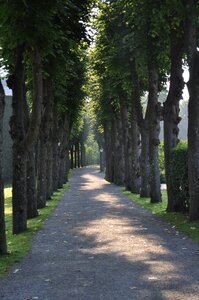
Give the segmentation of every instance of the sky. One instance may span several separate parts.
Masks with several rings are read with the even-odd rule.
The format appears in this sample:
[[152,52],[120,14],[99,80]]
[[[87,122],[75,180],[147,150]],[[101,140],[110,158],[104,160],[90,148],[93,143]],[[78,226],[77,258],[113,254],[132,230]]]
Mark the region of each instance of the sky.
[[[189,79],[189,73],[188,68],[185,68],[184,71],[183,75],[185,83],[187,83]],[[188,90],[186,84],[183,92],[183,100],[188,100],[189,99],[189,95]]]
[[5,94],[6,95],[12,95],[12,90],[8,88],[6,83],[6,79],[3,79],[2,82],[4,88]]

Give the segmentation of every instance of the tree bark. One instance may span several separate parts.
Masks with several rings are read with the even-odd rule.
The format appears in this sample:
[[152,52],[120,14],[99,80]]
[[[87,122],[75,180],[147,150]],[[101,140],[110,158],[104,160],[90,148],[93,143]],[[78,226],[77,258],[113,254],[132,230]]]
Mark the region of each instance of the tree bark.
[[149,150],[150,172],[150,186],[151,192],[150,190],[151,203],[161,202],[161,189],[159,169],[159,158],[158,160],[159,154],[158,148],[160,141],[159,142],[160,124],[159,107],[158,98],[158,71],[156,67],[153,63],[149,63],[149,87],[148,104],[146,116],[149,122]]
[[100,172],[104,172],[105,170],[105,162],[104,155],[104,151],[101,147],[99,151],[100,151]]
[[46,206],[47,194],[47,152],[49,140],[50,128],[51,127],[53,104],[51,92],[49,96],[49,89],[52,83],[48,81],[50,80],[46,78],[43,82],[43,111],[42,118],[40,126],[39,142],[38,146],[38,156],[37,177],[37,199],[38,208],[42,208]]
[[180,207],[175,205],[175,196],[173,193],[173,185],[172,174],[170,171],[170,162],[171,158],[172,150],[179,142],[178,135],[179,130],[178,125],[181,119],[179,116],[179,102],[182,98],[182,94],[184,86],[183,73],[182,65],[182,61],[184,42],[182,34],[179,30],[172,31],[171,38],[170,54],[171,60],[170,85],[169,92],[166,100],[164,104],[164,146],[165,164],[165,168],[167,188],[168,201],[167,210],[169,212],[181,211]]
[[57,113],[55,108],[54,107],[53,116],[53,191],[56,191],[58,188],[58,172],[59,168],[58,161],[58,145],[59,141],[58,134],[58,126]]
[[75,140],[74,149],[74,167],[77,168],[77,143]]
[[85,148],[83,140],[81,143],[81,167],[84,167],[85,165]]
[[139,127],[138,129],[136,114],[133,107],[133,111],[131,119],[131,145],[132,150],[131,155],[131,192],[138,194],[140,193],[141,183],[140,164],[140,138]]
[[59,188],[61,188],[65,182],[66,175],[65,172],[67,172],[67,168],[66,165],[67,161],[66,156],[67,158],[67,152],[69,149],[69,137],[70,133],[69,124],[69,119],[67,115],[64,118],[62,126],[62,134],[60,147],[59,164]]
[[188,85],[189,93],[190,97],[189,100],[188,112],[189,116],[188,129],[188,164],[189,186],[190,202],[189,211],[190,221],[199,220],[199,150],[198,152],[199,146],[199,52],[197,51],[193,54],[192,62],[192,66],[190,70],[190,79]]
[[124,150],[122,134],[123,133],[122,128],[121,118],[116,118],[118,119],[114,121],[113,125],[112,136],[111,135],[112,140],[111,143],[113,144],[114,152],[114,177],[113,182],[118,185],[123,185],[124,183]]
[[73,147],[73,143],[70,148],[70,156],[71,160],[70,167],[72,170],[74,167],[74,156]]
[[130,160],[131,162],[130,154],[131,146],[129,132],[128,112],[128,109],[126,104],[125,103],[127,100],[123,93],[120,93],[119,97],[120,99],[120,109],[122,125],[123,135],[124,155],[125,168],[124,171],[124,184],[127,190],[131,190],[131,167]]
[[23,48],[19,46],[16,52],[16,62],[15,69],[13,75],[8,78],[7,83],[9,88],[12,88],[13,93],[12,102],[12,106],[13,112],[10,121],[11,136],[13,140],[13,166],[12,189],[12,196],[13,218],[13,233],[16,234],[25,231],[27,228],[27,208],[26,185],[26,166],[27,152],[25,148],[21,147],[21,143],[25,136],[24,113],[25,109],[24,107],[25,99],[24,101],[25,90],[24,92],[25,86],[24,70],[23,59]]
[[37,176],[37,206],[38,208],[42,208],[46,206],[47,186],[47,175],[46,177],[47,166],[46,161],[47,163],[47,146],[46,142],[44,138],[40,136],[40,139],[38,145],[38,157]]
[[64,182],[64,183],[68,182],[68,177],[70,168],[69,157],[69,144],[68,146],[65,157],[65,166],[64,179],[65,177]]
[[5,221],[4,202],[4,192],[3,173],[3,165],[2,167],[3,161],[3,120],[5,100],[5,95],[4,90],[0,79],[0,255],[8,254],[7,253],[6,233]]
[[51,197],[53,193],[53,113],[54,101],[54,97],[53,82],[51,78],[47,78],[46,80],[47,98],[48,112],[47,110],[48,118],[48,133],[47,148],[46,175],[47,188],[46,193],[46,197],[48,201]]
[[150,197],[150,173],[149,152],[149,128],[148,121],[146,118],[144,119],[141,102],[139,78],[137,73],[135,61],[130,61],[130,68],[132,79],[132,108],[135,113],[137,122],[141,136],[141,143],[140,164],[141,185],[140,188],[140,197],[142,198],[146,197]]
[[189,216],[191,221],[195,220],[199,220],[199,154],[198,150],[199,148],[199,53],[197,49],[197,12],[196,1],[192,0],[182,0],[183,5],[184,4],[186,13],[185,24],[185,47],[186,49],[189,67],[190,77],[188,84],[187,84],[189,92],[188,119],[188,166],[189,188],[189,193],[190,197],[189,204]]
[[33,85],[33,96],[32,111],[30,120],[27,132],[24,138],[21,142],[20,146],[22,149],[26,149],[26,152],[30,151],[31,148],[33,144],[37,139],[40,127],[41,119],[42,106],[43,94],[43,88],[42,67],[41,54],[38,48],[39,47],[35,47],[32,54],[32,63]]
[[50,133],[49,140],[47,146],[47,167],[46,165],[47,171],[47,177],[46,179],[47,183],[47,187],[46,196],[47,200],[50,200],[53,193],[53,150],[52,133]]
[[27,215],[28,219],[31,218],[38,216],[37,205],[36,185],[36,181],[35,162],[35,155],[34,146],[32,150],[32,151],[29,152],[27,158]]
[[104,127],[104,134],[105,144],[106,162],[106,166],[105,179],[110,182],[113,182],[114,180],[114,160],[113,153],[112,140],[112,136],[113,124],[111,124],[111,128],[109,128],[106,124]]
[[23,59],[23,54],[24,48],[21,46],[16,49],[16,61],[14,73],[9,78],[7,82],[9,87],[12,88],[13,94],[13,100],[12,104],[13,110],[13,114],[10,121],[11,132],[11,136],[13,140],[13,217],[13,233],[16,234],[25,231],[27,228],[27,206],[26,173],[26,167],[27,155],[31,148],[37,137],[40,124],[41,116],[42,92],[42,75],[41,56],[38,48],[34,47],[32,58],[33,88],[33,101],[31,118],[29,123],[27,133],[26,130],[26,123],[24,115],[26,99],[25,98],[25,81]]
[[[27,218],[33,218],[38,216],[37,206],[36,187],[36,167],[35,169],[36,163],[35,149],[34,145],[33,145],[31,150],[27,153],[27,160],[26,173],[27,171],[26,178],[26,186],[27,206]],[[30,113],[28,105],[26,101],[26,97],[24,94],[24,125],[27,132],[30,120]]]
[[[141,154],[140,158],[141,174],[141,182],[140,197],[142,198],[146,197],[150,197],[150,171],[149,152],[149,130],[147,126],[142,126],[140,129],[141,135]],[[146,121],[145,124],[146,125]]]
[[80,144],[78,141],[77,146],[77,165],[79,169],[80,167]]

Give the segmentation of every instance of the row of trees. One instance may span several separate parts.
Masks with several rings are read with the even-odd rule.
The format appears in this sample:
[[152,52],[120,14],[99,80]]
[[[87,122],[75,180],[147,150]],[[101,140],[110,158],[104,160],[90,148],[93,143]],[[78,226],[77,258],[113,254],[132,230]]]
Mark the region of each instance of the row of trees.
[[[95,23],[97,34],[96,42],[90,53],[90,61],[92,69],[90,76],[92,85],[91,96],[94,102],[99,127],[103,127],[104,133],[106,156],[106,179],[117,184],[125,184],[126,188],[135,193],[140,193],[140,197],[150,197],[152,203],[161,202],[160,177],[159,173],[158,156],[160,125],[160,121],[164,121],[164,142],[165,164],[168,199],[167,211],[180,211],[182,207],[175,205],[175,197],[172,187],[172,175],[170,167],[172,149],[178,144],[178,125],[180,121],[179,112],[179,102],[182,98],[182,94],[184,86],[183,73],[183,65],[188,65],[190,76],[188,84],[189,96],[188,155],[190,206],[189,216],[191,220],[199,219],[199,93],[198,78],[199,56],[197,48],[197,34],[199,13],[198,9],[199,1],[187,0],[146,0],[141,1],[133,0],[120,0],[116,1],[102,1],[99,5],[99,9]],[[169,81],[169,88],[166,100],[162,106],[158,99],[160,92],[165,89]],[[147,95],[148,99],[146,104],[142,99]]]
[[[44,207],[54,191],[61,187],[67,181],[69,140],[72,129],[79,119],[79,113],[83,104],[84,93],[82,87],[84,83],[85,59],[85,53],[87,42],[85,23],[88,19],[91,1],[50,0],[46,1],[17,1],[9,0],[0,2],[0,14],[1,34],[0,38],[1,54],[1,61],[8,75],[7,85],[12,89],[13,98],[12,105],[13,112],[10,122],[10,130],[13,143],[13,179],[12,183],[13,193],[13,233],[17,234],[27,229],[27,218],[32,218],[38,215],[37,209]],[[0,254],[7,253],[4,213],[4,198],[2,174],[2,125],[4,102],[4,92],[0,84]]]

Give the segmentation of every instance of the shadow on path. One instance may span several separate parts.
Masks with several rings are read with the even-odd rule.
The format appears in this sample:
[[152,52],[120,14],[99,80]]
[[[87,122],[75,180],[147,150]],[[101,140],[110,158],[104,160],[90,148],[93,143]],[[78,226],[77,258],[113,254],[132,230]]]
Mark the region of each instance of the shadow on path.
[[[30,253],[21,263],[14,267],[6,278],[0,282],[0,299],[11,300],[40,299],[45,300],[49,299],[72,300],[109,300],[152,299],[156,300],[171,299],[199,299],[199,246],[153,215],[137,205],[120,192],[120,188],[103,180],[103,175],[94,169],[79,169],[74,171],[70,190],[66,193],[52,217],[47,221],[43,230],[38,233],[34,240],[33,247]],[[12,273],[17,269],[18,273]]]

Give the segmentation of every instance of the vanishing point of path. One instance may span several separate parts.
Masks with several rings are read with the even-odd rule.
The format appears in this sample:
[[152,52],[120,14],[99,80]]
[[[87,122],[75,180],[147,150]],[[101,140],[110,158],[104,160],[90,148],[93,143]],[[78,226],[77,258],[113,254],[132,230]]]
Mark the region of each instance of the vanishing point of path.
[[120,192],[120,188],[106,182],[98,171],[93,169],[80,169],[74,171],[70,189],[66,193],[52,216],[47,220],[43,229],[35,236],[32,249],[26,258],[12,269],[7,277],[0,281],[0,299],[7,300],[131,300],[151,299],[156,300],[166,299],[193,300],[199,299],[199,246],[157,218],[134,203]]

